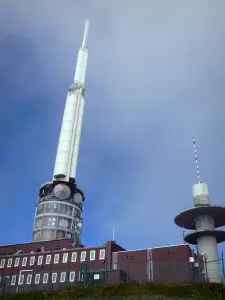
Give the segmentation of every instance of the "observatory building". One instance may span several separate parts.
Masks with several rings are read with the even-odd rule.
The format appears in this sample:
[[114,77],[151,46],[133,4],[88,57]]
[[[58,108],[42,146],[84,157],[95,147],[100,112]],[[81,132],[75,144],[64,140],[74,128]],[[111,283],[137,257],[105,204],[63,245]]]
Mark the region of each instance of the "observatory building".
[[85,85],[85,81],[88,57],[87,41],[89,25],[89,21],[86,21],[82,45],[79,50],[76,69],[73,83],[68,87],[67,97],[57,151],[53,176],[52,181],[45,183],[41,185],[38,197],[34,222],[32,240],[33,242],[67,238],[72,238],[74,245],[79,246],[81,242],[82,222],[83,224],[82,211],[82,206],[84,199],[84,195],[82,191],[77,185],[75,181],[81,132],[84,107]]
[[212,282],[221,282],[221,276],[220,267],[217,244],[225,241],[225,231],[218,229],[216,229],[225,225],[225,207],[212,205],[210,202],[210,198],[207,184],[200,181],[197,155],[194,138],[193,140],[198,177],[198,183],[193,186],[192,190],[194,207],[185,210],[179,213],[175,218],[175,224],[185,229],[194,230],[185,236],[185,241],[190,244],[194,245],[198,245],[198,250],[204,261],[204,272],[206,280]]

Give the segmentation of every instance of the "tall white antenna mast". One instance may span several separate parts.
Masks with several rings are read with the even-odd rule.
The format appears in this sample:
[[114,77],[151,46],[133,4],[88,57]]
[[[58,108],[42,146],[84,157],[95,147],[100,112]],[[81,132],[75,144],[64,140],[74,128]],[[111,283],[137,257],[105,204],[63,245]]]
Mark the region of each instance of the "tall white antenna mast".
[[197,151],[195,138],[193,136],[193,141],[194,151],[196,166],[197,173],[197,177],[198,183],[201,183],[200,177],[200,173],[198,160]]

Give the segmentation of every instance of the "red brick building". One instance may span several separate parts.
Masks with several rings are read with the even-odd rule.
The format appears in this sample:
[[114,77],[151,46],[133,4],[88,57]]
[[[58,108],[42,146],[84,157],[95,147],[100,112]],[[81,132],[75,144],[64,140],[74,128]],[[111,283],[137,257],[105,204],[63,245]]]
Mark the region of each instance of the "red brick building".
[[58,288],[69,284],[112,283],[124,282],[130,280],[138,282],[161,281],[176,281],[195,280],[199,278],[197,270],[199,270],[196,256],[187,244],[149,249],[131,250],[126,250],[118,245],[115,241],[107,241],[104,245],[89,247],[73,248],[71,238],[51,241],[1,246],[0,247],[0,265],[1,289],[8,291],[29,290],[32,286],[32,289],[50,289]]

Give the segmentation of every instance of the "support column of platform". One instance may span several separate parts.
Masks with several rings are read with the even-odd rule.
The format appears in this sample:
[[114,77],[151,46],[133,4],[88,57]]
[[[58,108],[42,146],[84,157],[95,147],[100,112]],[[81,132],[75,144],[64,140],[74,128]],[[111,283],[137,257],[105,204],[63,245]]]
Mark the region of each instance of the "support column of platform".
[[208,186],[204,183],[198,183],[193,186],[193,197],[194,207],[183,211],[175,217],[175,224],[185,229],[189,229],[194,230],[185,236],[185,241],[190,244],[194,245],[198,245],[199,253],[203,257],[205,269],[205,276],[207,281],[214,282],[220,282],[221,280],[220,264],[217,244],[225,241],[225,233],[223,230],[215,229],[225,225],[225,221],[224,217],[225,213],[225,207],[218,206],[214,206],[210,204],[210,199],[208,191]]

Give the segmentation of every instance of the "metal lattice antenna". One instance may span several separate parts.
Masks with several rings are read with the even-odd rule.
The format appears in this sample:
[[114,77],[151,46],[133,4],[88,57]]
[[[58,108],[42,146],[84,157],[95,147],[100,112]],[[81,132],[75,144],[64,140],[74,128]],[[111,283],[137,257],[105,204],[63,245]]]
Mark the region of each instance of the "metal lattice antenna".
[[196,166],[197,173],[197,177],[198,183],[201,183],[200,176],[200,174],[198,160],[196,145],[196,142],[194,137],[193,136],[193,141],[194,151]]

